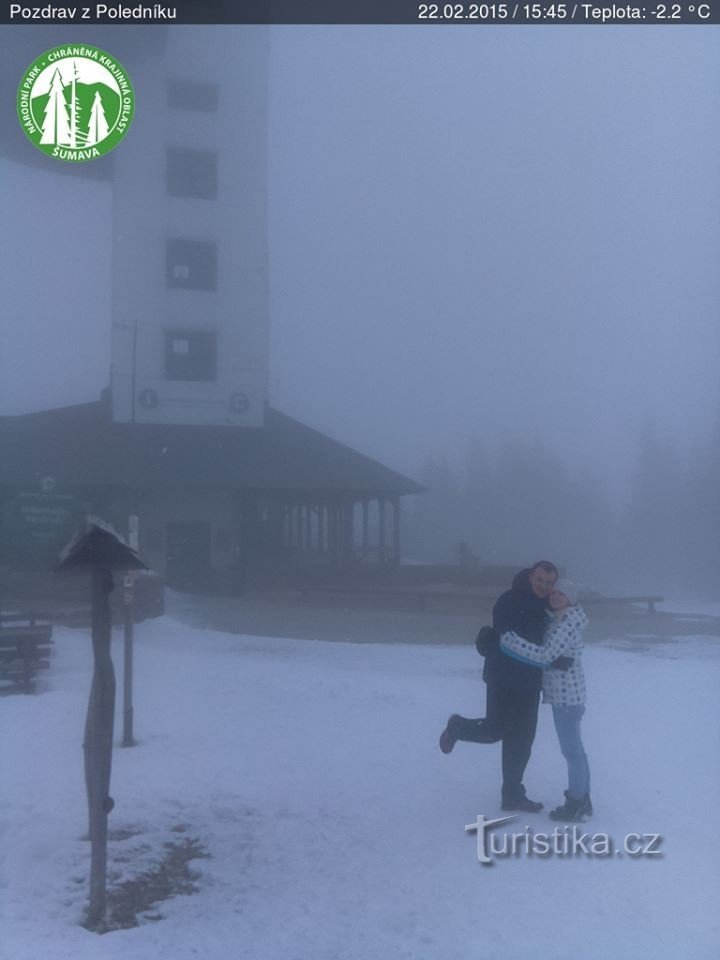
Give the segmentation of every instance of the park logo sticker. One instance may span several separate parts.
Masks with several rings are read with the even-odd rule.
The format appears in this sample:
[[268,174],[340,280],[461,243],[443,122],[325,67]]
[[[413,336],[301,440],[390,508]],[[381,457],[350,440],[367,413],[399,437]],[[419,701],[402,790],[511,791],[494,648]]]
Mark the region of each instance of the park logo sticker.
[[49,156],[66,162],[84,162],[103,156],[115,148],[126,135],[133,117],[135,101],[133,89],[126,70],[116,59],[96,47],[84,45],[63,45],[47,50],[28,68],[20,82],[17,99],[18,116],[24,132],[35,147]]

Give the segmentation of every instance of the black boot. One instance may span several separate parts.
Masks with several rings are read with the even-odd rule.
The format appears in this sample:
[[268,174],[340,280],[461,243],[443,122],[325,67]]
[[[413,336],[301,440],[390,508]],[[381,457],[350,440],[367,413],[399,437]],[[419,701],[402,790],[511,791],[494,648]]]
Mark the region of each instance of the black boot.
[[[585,816],[592,816],[594,811],[593,812],[593,807],[589,793],[585,793],[584,797],[582,813]],[[566,802],[569,797],[569,791],[565,789],[564,793],[566,800]]]
[[585,811],[586,798],[576,799],[568,795],[566,790],[566,799],[564,804],[551,811],[549,815],[551,819],[555,821],[574,822],[583,822],[583,815]]
[[454,714],[449,717],[446,726],[439,738],[439,744],[441,751],[445,754],[449,754],[453,749],[458,738],[459,728],[458,721],[461,719],[459,715]]

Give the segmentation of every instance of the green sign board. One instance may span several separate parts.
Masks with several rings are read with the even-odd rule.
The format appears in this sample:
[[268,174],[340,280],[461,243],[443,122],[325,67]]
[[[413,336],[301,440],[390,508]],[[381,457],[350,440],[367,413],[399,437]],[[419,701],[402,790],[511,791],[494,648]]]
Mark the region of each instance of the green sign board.
[[46,570],[57,561],[57,554],[77,530],[84,516],[84,506],[71,496],[51,493],[29,493],[22,493],[6,504],[2,512],[2,539],[0,554],[3,563]]

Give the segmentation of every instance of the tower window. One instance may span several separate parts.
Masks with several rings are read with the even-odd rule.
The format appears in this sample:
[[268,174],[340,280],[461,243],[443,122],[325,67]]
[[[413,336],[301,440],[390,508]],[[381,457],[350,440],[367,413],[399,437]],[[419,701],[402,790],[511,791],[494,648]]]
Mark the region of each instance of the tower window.
[[168,81],[167,90],[167,103],[169,107],[176,109],[193,110],[207,112],[214,112],[218,110],[219,88],[216,84],[198,82],[186,79],[175,78]]
[[173,196],[206,199],[215,199],[217,195],[217,152],[180,147],[171,147],[167,149],[166,166],[166,184],[168,194]]
[[166,242],[166,281],[168,286],[178,288],[190,289],[213,290],[217,288],[217,245],[212,241],[203,241],[178,238],[168,238]]
[[168,380],[183,381],[212,381],[216,379],[217,371],[217,335],[213,332],[183,331],[173,331],[166,334],[165,358],[165,375]]

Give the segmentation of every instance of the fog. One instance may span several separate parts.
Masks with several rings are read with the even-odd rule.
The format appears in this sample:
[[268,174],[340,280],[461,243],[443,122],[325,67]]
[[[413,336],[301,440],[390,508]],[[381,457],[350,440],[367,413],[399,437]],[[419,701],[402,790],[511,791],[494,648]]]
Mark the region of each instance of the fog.
[[[531,499],[542,522],[526,539],[528,553],[546,543],[575,558],[595,551],[597,560],[583,572],[599,577],[628,558],[616,538],[636,524],[634,570],[643,565],[653,531],[670,517],[686,532],[673,505],[684,504],[698,513],[689,540],[680,546],[670,530],[651,550],[677,545],[687,587],[706,581],[718,511],[711,471],[716,471],[719,385],[720,222],[718,218],[720,74],[717,28],[598,29],[353,27],[272,27],[269,114],[270,398],[272,405],[430,485],[431,458],[443,463],[482,513],[483,497],[465,473],[467,458],[481,451],[496,482],[515,491],[500,512]],[[2,230],[2,367],[0,413],[11,414],[95,399],[110,377],[110,185],[21,164],[13,151],[0,165],[4,187]],[[426,521],[431,495],[414,507],[409,543],[422,558],[444,559],[461,538],[489,560],[523,560],[522,522],[500,547],[469,527],[468,514]],[[574,535],[552,543],[545,531],[570,526]],[[566,515],[594,517],[582,535]],[[571,486],[585,494],[564,516]],[[600,549],[594,539],[602,530],[616,545]],[[657,510],[640,522],[640,514],[655,497]],[[23,136],[6,125],[2,138]],[[543,458],[553,469],[537,472]]]
[[[720,652],[720,49],[720,26],[554,27],[0,27],[0,789],[2,957],[77,960],[461,957],[700,960],[717,954],[718,838],[713,830],[688,838],[680,816],[690,796],[719,796],[717,711]],[[43,51],[64,43],[95,45],[121,63],[136,91],[134,123],[109,157],[65,165],[29,144],[15,113],[17,84]],[[128,90],[86,80],[64,52],[65,75],[42,70],[27,96],[45,149],[110,146]]]

